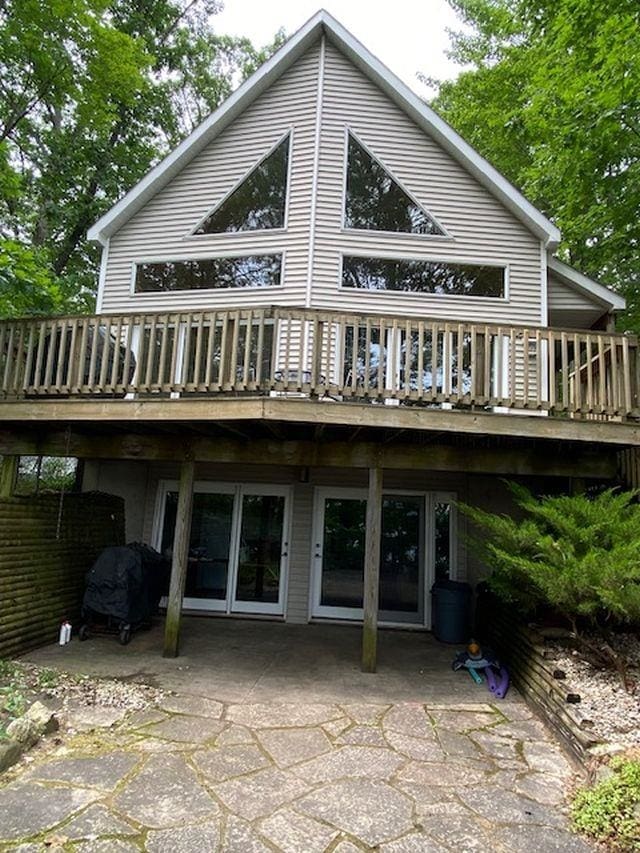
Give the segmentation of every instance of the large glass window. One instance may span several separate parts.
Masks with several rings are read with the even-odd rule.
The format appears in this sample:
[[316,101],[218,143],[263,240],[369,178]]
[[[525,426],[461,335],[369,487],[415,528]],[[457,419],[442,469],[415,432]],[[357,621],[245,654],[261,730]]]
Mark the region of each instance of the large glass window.
[[342,287],[379,291],[392,291],[452,295],[463,295],[487,297],[504,297],[504,268],[497,266],[450,263],[438,261],[402,260],[378,258],[354,257],[345,256],[343,260]]
[[279,285],[281,280],[281,255],[259,255],[252,256],[141,263],[136,266],[135,289],[136,293],[153,292],[169,292],[186,290],[271,287]]
[[443,235],[443,231],[426,211],[413,200],[382,165],[349,133],[348,146],[347,178],[345,202],[345,227],[349,228],[419,234]]
[[196,235],[279,228],[284,227],[287,186],[287,177],[290,139],[287,135],[265,159],[261,161],[218,207],[213,211],[195,231]]

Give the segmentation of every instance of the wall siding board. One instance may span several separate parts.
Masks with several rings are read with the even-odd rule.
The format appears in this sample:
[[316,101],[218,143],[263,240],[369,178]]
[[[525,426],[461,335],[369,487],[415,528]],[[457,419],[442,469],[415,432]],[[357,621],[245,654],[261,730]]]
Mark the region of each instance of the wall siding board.
[[[308,260],[307,252],[314,149],[315,115],[319,46],[314,46],[278,81],[202,152],[171,182],[113,236],[109,250],[103,308],[104,313],[209,308],[237,304],[245,306],[279,304],[304,305]],[[283,288],[224,291],[197,291],[162,294],[131,294],[132,266],[136,260],[194,258],[233,253],[241,254],[284,252],[285,281]],[[290,180],[286,230],[209,235],[192,238],[187,235],[213,206],[218,203],[281,138],[290,128],[292,133]]]
[[[304,305],[308,273],[320,48],[319,41],[114,236],[109,247],[103,309],[104,313],[267,305]],[[469,318],[483,322],[513,322],[540,325],[540,242],[513,215],[426,134],[335,47],[327,43],[323,87],[311,301],[312,307],[353,310],[362,308],[363,293],[339,288],[342,254],[364,254],[502,264],[508,267],[509,299],[450,297],[424,294],[366,293],[367,310],[424,316]],[[422,205],[447,229],[448,238],[350,231],[342,229],[345,144],[347,126],[379,158]],[[188,237],[197,222],[238,183],[254,164],[290,129],[293,133],[287,223],[285,230]],[[130,294],[134,261],[206,257],[228,253],[283,252],[284,274],[282,287],[231,291],[199,291],[162,294]]]
[[[526,228],[416,125],[350,62],[335,47],[328,45],[326,53],[325,82],[317,207],[316,251],[313,296],[313,307],[356,310],[362,306],[363,293],[337,289],[341,255],[350,253],[422,258],[465,259],[509,265],[510,299],[506,300],[384,293],[366,294],[367,309],[439,317],[465,316],[483,322],[519,322],[540,325],[540,243]],[[453,239],[342,230],[345,135],[347,126],[445,228]]]

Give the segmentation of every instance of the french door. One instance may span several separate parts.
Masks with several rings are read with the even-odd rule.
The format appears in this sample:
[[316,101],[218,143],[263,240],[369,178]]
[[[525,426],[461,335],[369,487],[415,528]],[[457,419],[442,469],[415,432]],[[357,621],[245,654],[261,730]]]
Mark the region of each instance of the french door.
[[[430,627],[429,589],[436,578],[455,577],[455,514],[452,495],[447,493],[404,493],[395,491],[383,493],[380,548],[379,621],[389,624],[408,624]],[[364,558],[367,496],[366,490],[322,488],[316,490],[312,549],[312,616],[357,620],[363,619]]]
[[[197,483],[194,489],[190,543],[184,602],[184,608],[225,612],[283,614],[286,588],[289,530],[289,488],[281,486],[241,485]],[[154,538],[158,549],[167,556],[172,552],[177,503],[177,482],[163,482],[160,486]]]

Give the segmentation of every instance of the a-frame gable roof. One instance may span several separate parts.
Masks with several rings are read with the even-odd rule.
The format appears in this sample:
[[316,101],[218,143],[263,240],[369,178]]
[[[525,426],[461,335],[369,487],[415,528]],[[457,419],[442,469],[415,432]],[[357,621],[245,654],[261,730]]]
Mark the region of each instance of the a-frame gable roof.
[[296,61],[323,34],[416,123],[501,202],[541,240],[549,250],[555,249],[560,239],[560,231],[493,167],[441,118],[391,72],[326,11],[321,10],[297,31],[287,42],[179,145],[90,228],[87,238],[103,243],[121,227]]

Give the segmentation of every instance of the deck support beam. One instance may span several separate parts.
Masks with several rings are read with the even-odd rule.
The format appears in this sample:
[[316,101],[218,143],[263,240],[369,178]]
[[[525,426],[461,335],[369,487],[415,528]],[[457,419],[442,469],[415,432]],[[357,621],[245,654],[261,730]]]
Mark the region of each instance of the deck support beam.
[[170,586],[166,614],[163,657],[177,657],[179,652],[179,638],[181,617],[188,563],[188,556],[191,527],[195,465],[194,458],[187,458],[181,465],[171,570]]
[[7,498],[12,496],[14,492],[18,473],[19,459],[19,455],[3,455],[0,471],[0,498]]
[[382,491],[383,472],[381,467],[369,468],[369,483],[366,516],[366,527],[364,573],[362,659],[361,671],[372,673],[376,671],[377,661],[377,631],[379,592],[379,581],[381,537]]

